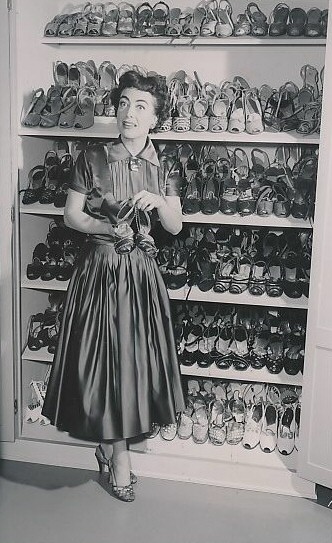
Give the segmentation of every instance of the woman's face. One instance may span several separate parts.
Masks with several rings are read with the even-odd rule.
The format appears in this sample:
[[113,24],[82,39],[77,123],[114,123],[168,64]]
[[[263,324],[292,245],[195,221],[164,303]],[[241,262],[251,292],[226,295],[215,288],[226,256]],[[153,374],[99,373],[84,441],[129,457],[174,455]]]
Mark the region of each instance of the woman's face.
[[155,111],[156,105],[156,100],[154,96],[148,92],[139,90],[135,88],[127,88],[122,91],[117,112],[117,122],[120,133],[122,137],[129,140],[143,138],[147,136],[150,130],[156,126],[157,118]]

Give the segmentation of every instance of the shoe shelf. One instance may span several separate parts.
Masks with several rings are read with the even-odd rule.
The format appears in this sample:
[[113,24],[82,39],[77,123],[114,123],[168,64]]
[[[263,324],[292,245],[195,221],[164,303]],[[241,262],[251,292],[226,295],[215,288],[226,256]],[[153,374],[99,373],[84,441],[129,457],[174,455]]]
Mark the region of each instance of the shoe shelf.
[[[190,223],[216,225],[231,225],[255,227],[263,227],[284,229],[286,228],[312,229],[312,225],[309,220],[296,219],[292,217],[280,218],[274,216],[262,217],[254,214],[249,216],[242,216],[238,214],[232,215],[227,215],[220,212],[211,215],[207,215],[202,213],[198,213],[190,215],[183,215],[183,223]],[[21,204],[20,208],[20,212],[25,214],[48,215],[52,216],[57,215],[62,216],[64,213],[64,208],[56,208],[53,204],[49,205],[37,203],[29,205]]]
[[39,202],[32,204],[28,205],[24,204],[21,204],[20,209],[20,213],[34,214],[39,215],[63,215],[64,213],[64,208],[55,207],[53,204],[41,204]]
[[22,360],[31,360],[39,362],[52,363],[53,361],[53,354],[49,353],[46,346],[38,350],[34,351],[30,350],[27,346],[22,355]]
[[193,376],[201,378],[207,378],[224,379],[234,381],[242,380],[247,382],[261,382],[273,384],[298,386],[302,386],[303,377],[301,372],[294,376],[288,374],[283,370],[277,374],[272,374],[265,368],[260,369],[248,368],[247,370],[241,371],[231,368],[223,370],[213,365],[208,368],[202,368],[195,364],[191,366],[187,366],[181,365],[180,367],[182,375]]
[[[266,306],[264,307],[287,308],[307,309],[308,304],[308,300],[305,296],[295,299],[290,298],[284,295],[274,298],[263,294],[262,296],[254,296],[247,292],[238,295],[228,293],[217,293],[212,290],[205,292],[200,291],[195,285],[191,288],[185,287],[175,290],[168,289],[169,299],[174,300],[221,303]],[[70,281],[60,281],[56,280],[44,281],[39,279],[35,280],[31,280],[24,276],[21,282],[21,288],[40,290],[51,290],[66,291]]]
[[290,216],[286,218],[279,218],[273,215],[266,217],[264,217],[254,214],[246,216],[242,216],[238,214],[228,215],[219,212],[211,215],[207,215],[202,213],[198,213],[190,215],[183,215],[183,223],[194,223],[216,225],[231,225],[255,227],[283,228],[289,228],[312,229],[312,225],[309,220],[296,219]]
[[237,37],[233,36],[220,38],[216,37],[203,37],[199,36],[195,37],[169,37],[169,36],[133,38],[123,35],[119,35],[114,37],[106,37],[102,36],[92,37],[79,36],[71,37],[42,37],[41,44],[58,45],[101,45],[120,46],[127,45],[132,47],[138,45],[147,46],[159,45],[182,46],[202,46],[206,45],[219,46],[284,46],[294,46],[298,45],[311,46],[326,46],[326,38],[294,37],[273,37],[269,36],[261,37],[248,36],[242,37]]
[[[192,366],[188,366],[180,365],[181,375],[194,376],[202,378],[208,378],[225,379],[233,381],[237,381],[242,380],[250,382],[259,382],[297,386],[302,386],[302,374],[300,373],[294,376],[288,374],[283,370],[278,374],[272,374],[265,368],[259,369],[259,370],[251,368],[244,371],[240,371],[230,368],[227,370],[222,370],[216,367],[204,368],[199,367],[196,363]],[[36,362],[48,363],[49,364],[53,362],[53,354],[49,353],[46,346],[36,351],[33,351],[26,347],[22,355],[22,360],[32,360]]]
[[24,421],[22,425],[21,430],[20,439],[27,439],[52,442],[63,443],[77,444],[78,445],[82,444],[86,445],[86,443],[81,440],[75,439],[65,432],[61,432],[54,427],[50,425],[42,425],[37,421],[32,423],[28,423]]
[[40,290],[51,290],[66,291],[68,287],[69,281],[59,281],[55,279],[48,281],[44,281],[40,279],[35,280],[31,280],[24,276],[21,282],[21,287],[24,288]]
[[195,459],[200,459],[204,458],[216,461],[229,462],[239,464],[263,466],[266,467],[280,468],[284,469],[286,467],[291,470],[296,470],[296,466],[297,452],[295,448],[289,456],[281,455],[277,449],[271,453],[266,453],[262,451],[259,445],[250,450],[246,449],[242,444],[232,445],[225,443],[221,446],[217,446],[207,442],[203,444],[197,444],[190,438],[186,440],[181,439],[176,436],[172,441],[167,441],[158,435],[154,438],[146,440],[146,453],[177,455]]
[[[302,145],[308,144],[313,145],[319,145],[319,134],[314,134],[307,136],[299,136],[298,134],[290,132],[277,132],[265,130],[259,134],[252,135],[245,132],[234,134],[230,132],[222,132],[216,133],[208,131],[202,132],[189,131],[185,132],[176,132],[172,130],[165,132],[151,133],[151,139],[157,141],[170,141],[219,142],[260,144],[276,144],[281,145],[285,144]],[[30,128],[20,126],[18,130],[19,136],[27,136],[50,137],[82,138],[114,139],[118,137],[118,131],[114,119],[105,118],[105,121],[98,117],[91,128],[80,130],[71,128],[65,129],[57,127],[49,128],[36,127]]]
[[228,292],[223,293],[219,293],[212,290],[203,293],[197,286],[189,287],[186,286],[182,288],[175,290],[168,289],[169,298],[172,300],[193,301],[202,302],[227,303],[235,305],[241,304],[246,305],[254,305],[279,308],[290,308],[307,309],[308,303],[308,299],[304,296],[296,299],[290,298],[285,295],[278,297],[270,297],[265,294],[259,296],[255,296],[246,291],[241,294],[232,294]]

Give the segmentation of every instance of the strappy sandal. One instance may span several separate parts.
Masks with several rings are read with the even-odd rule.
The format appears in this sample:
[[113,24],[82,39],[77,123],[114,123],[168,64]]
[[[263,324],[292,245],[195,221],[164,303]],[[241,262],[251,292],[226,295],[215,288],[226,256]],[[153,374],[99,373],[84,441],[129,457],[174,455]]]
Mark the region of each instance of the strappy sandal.
[[133,32],[134,28],[135,13],[135,9],[132,5],[127,2],[119,2],[118,7],[119,13],[117,27],[117,32],[120,34],[129,35]]
[[257,369],[262,369],[266,365],[267,355],[267,349],[269,342],[270,332],[266,330],[259,330],[255,332],[254,339],[251,347],[250,354],[250,364],[252,368]]
[[52,20],[47,23],[44,29],[44,36],[47,37],[54,37],[58,35],[58,31],[61,23],[67,18],[67,14],[57,14]]
[[237,17],[236,21],[234,25],[234,35],[237,36],[243,36],[250,35],[251,33],[251,26],[250,22],[247,17],[246,13],[242,13],[237,16]]
[[60,114],[58,121],[58,126],[61,128],[72,128],[74,124],[76,115],[77,101],[77,88],[73,87],[67,87],[65,91],[62,96],[63,110]]
[[159,1],[153,6],[152,10],[152,15],[150,23],[151,25],[151,30],[152,36],[163,36],[166,34],[166,30],[169,20],[169,7],[164,1]]
[[245,129],[247,133],[255,135],[264,131],[263,116],[260,102],[258,96],[258,90],[254,88],[244,91],[245,120]]
[[263,260],[257,260],[253,262],[250,274],[248,290],[250,294],[257,296],[263,295],[265,291],[266,277],[266,262]]
[[228,255],[223,255],[225,256],[221,257],[215,271],[215,280],[213,288],[215,292],[219,292],[222,293],[228,291],[233,273],[234,273],[236,264],[236,258]]
[[219,208],[219,185],[213,173],[209,178],[204,181],[203,184],[201,202],[201,210],[203,214],[214,214],[218,212]]
[[218,4],[217,0],[210,0],[205,7],[205,15],[202,21],[200,31],[201,36],[205,37],[207,36],[211,36],[215,35],[216,26],[217,22],[217,16]]
[[190,123],[192,107],[192,97],[187,95],[185,96],[180,96],[177,101],[176,106],[177,115],[173,119],[173,130],[177,132],[185,132],[190,130]]
[[245,114],[244,95],[242,90],[238,90],[232,103],[230,107],[230,112],[228,124],[228,131],[232,133],[240,133],[245,131],[246,124],[245,123]]
[[307,20],[304,31],[305,36],[312,37],[317,37],[321,36],[321,21],[322,13],[320,9],[316,7],[312,7],[307,13]]
[[195,37],[200,35],[201,31],[201,27],[206,15],[206,8],[198,6],[194,10],[191,17],[191,20],[184,24],[181,32],[183,36]]
[[233,35],[234,31],[234,24],[232,18],[232,7],[228,0],[220,0],[217,10],[217,23],[215,29],[215,35],[218,37],[229,37]]
[[100,36],[103,22],[104,18],[104,4],[100,3],[95,3],[97,4],[93,4],[88,16],[88,21],[86,33],[87,36]]
[[215,95],[210,106],[210,113],[208,125],[208,130],[212,132],[223,132],[227,130],[228,122],[228,115],[230,103],[229,97],[222,91],[219,96]]
[[24,192],[22,200],[22,204],[29,205],[38,202],[41,194],[42,188],[45,182],[45,167],[42,165],[37,165],[30,170],[28,174],[28,187],[19,192]]
[[301,36],[304,34],[307,23],[307,15],[304,9],[300,8],[292,8],[289,14],[289,18],[287,28],[287,35],[295,37]]
[[305,107],[302,115],[300,116],[302,117],[296,129],[297,133],[304,135],[310,135],[316,132],[319,132],[320,128],[321,120],[321,105],[317,103],[312,103],[314,104],[309,104]]
[[308,89],[312,92],[314,99],[317,99],[319,95],[319,90],[318,85],[319,77],[318,70],[313,66],[307,64],[302,67],[300,71],[300,75],[303,81],[303,87]]
[[66,87],[68,84],[68,66],[65,62],[59,61],[55,61],[53,64],[53,77],[55,85],[57,85],[61,87]]
[[114,227],[115,241],[114,246],[115,252],[121,255],[130,253],[135,247],[134,232],[130,226],[135,216],[135,207],[131,205],[128,200],[124,200],[117,214],[116,223]]
[[92,6],[91,2],[87,2],[84,6],[81,13],[78,14],[77,18],[72,34],[74,36],[84,36],[86,35],[89,22],[89,16],[91,12],[92,8]]
[[102,24],[101,29],[101,35],[104,36],[109,37],[117,35],[117,27],[119,16],[119,10],[117,5],[113,2],[106,2],[104,6],[104,15]]
[[238,213],[242,216],[247,216],[255,213],[256,207],[256,199],[253,195],[251,185],[248,179],[240,179],[238,183],[238,188],[237,209]]
[[39,88],[34,92],[32,97],[27,111],[21,122],[23,126],[30,127],[35,127],[39,125],[41,118],[41,113],[44,108],[46,104],[47,99],[43,89]]
[[39,126],[44,128],[57,127],[60,115],[65,109],[63,106],[61,94],[61,90],[59,87],[51,86],[48,90],[46,98],[46,103],[43,109],[40,114],[40,121]]
[[202,132],[208,130],[209,118],[206,114],[209,106],[207,99],[203,97],[200,97],[192,101],[191,115],[190,122],[190,128],[195,132]]
[[181,9],[177,7],[175,8],[171,8],[169,14],[169,22],[167,26],[166,25],[165,34],[174,38],[175,38],[180,36],[182,31],[182,24],[180,23]]
[[247,17],[250,22],[251,30],[251,35],[256,36],[264,36],[267,34],[268,30],[267,18],[265,14],[261,11],[257,4],[251,1],[247,6],[245,12]]
[[154,240],[150,234],[151,227],[151,223],[149,213],[143,210],[137,209],[135,211],[135,219],[137,226],[138,232],[134,236],[136,246],[140,249],[150,257],[155,259],[159,251],[158,250],[155,244]]
[[72,36],[78,20],[79,18],[79,13],[75,13],[73,14],[67,14],[67,15],[61,22],[57,30],[57,36],[63,37]]
[[266,294],[271,297],[280,297],[283,293],[283,270],[280,258],[275,255],[270,258],[267,268],[266,279]]
[[96,94],[95,90],[91,87],[83,87],[79,89],[77,96],[77,111],[75,116],[74,127],[78,129],[86,129],[91,127],[94,123],[94,111],[96,98]]
[[233,294],[240,294],[244,292],[248,288],[251,269],[252,263],[251,259],[247,256],[244,255],[238,259],[237,268],[237,272],[232,275],[231,281],[229,289],[229,292]]
[[87,87],[98,88],[98,74],[97,69],[93,60],[89,60],[85,62],[83,61],[78,61],[76,64],[76,68],[78,69],[79,73],[80,87]]
[[269,18],[269,27],[268,32],[270,36],[274,36],[276,37],[281,36],[286,34],[287,30],[287,26],[290,9],[288,5],[284,3],[278,3],[274,8]]
[[136,7],[136,14],[133,33],[131,33],[131,37],[136,38],[144,37],[152,35],[151,22],[153,14],[153,8],[148,2],[144,2]]
[[220,200],[220,211],[227,215],[234,215],[237,211],[237,201],[239,193],[236,181],[230,178],[224,180],[223,187],[223,191]]

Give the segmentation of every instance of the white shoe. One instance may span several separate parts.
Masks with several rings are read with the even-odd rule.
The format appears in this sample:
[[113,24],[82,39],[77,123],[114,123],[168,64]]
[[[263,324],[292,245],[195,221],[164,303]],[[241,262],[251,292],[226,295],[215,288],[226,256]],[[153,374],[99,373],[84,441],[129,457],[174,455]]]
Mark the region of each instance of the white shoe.
[[288,455],[292,453],[295,445],[295,419],[293,406],[289,406],[284,408],[279,421],[278,429],[277,446],[280,453],[284,455]]
[[269,453],[275,450],[276,446],[277,436],[277,425],[278,417],[276,407],[272,404],[266,404],[265,410],[261,433],[260,438],[260,446],[263,452]]
[[264,415],[264,406],[262,402],[258,402],[252,406],[248,412],[245,424],[244,434],[242,443],[244,447],[248,449],[252,449],[257,446],[260,440],[260,436],[261,432]]

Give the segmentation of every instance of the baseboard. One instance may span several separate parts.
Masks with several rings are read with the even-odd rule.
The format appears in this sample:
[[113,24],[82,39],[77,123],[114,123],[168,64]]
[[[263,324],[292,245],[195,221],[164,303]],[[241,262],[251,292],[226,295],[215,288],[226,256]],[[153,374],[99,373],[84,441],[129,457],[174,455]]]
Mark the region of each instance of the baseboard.
[[[131,452],[133,468],[138,475],[149,477],[240,489],[257,491],[315,499],[315,488],[314,484],[297,476],[295,472],[284,467],[270,467],[241,463],[219,461],[209,458],[202,458],[147,452],[135,450]],[[94,457],[94,448],[90,446],[81,446],[29,440],[18,440],[13,443],[1,443],[1,451],[0,456],[4,459],[92,470],[97,468]]]

